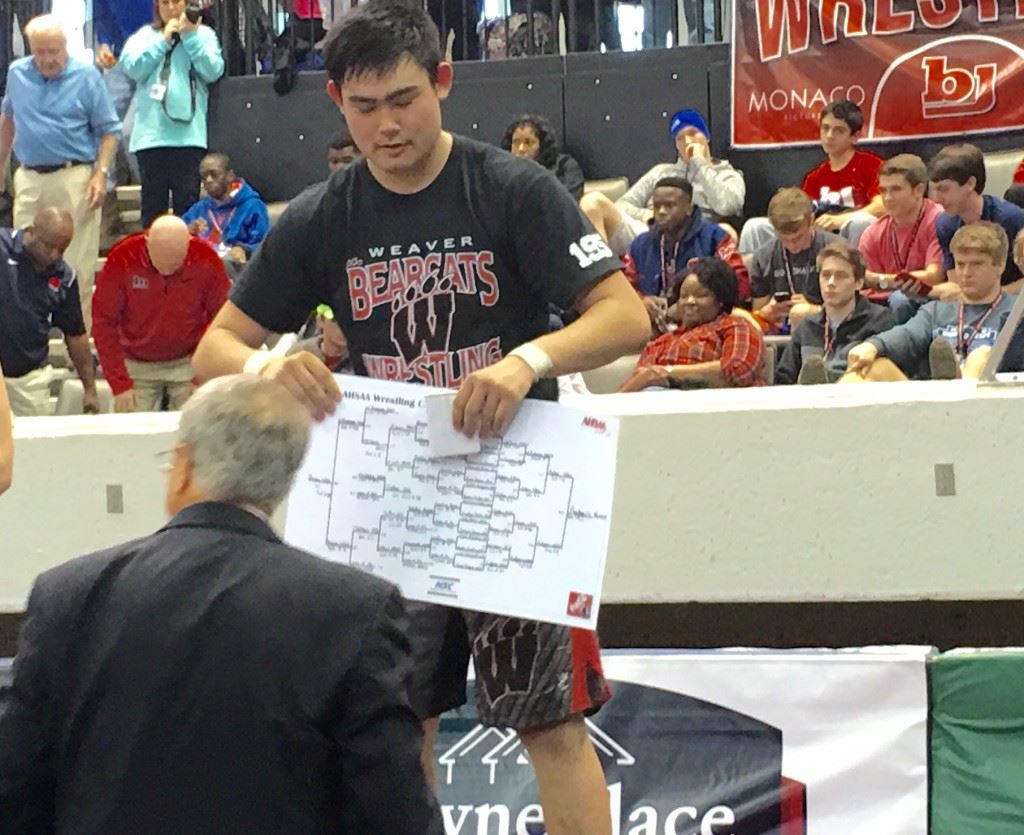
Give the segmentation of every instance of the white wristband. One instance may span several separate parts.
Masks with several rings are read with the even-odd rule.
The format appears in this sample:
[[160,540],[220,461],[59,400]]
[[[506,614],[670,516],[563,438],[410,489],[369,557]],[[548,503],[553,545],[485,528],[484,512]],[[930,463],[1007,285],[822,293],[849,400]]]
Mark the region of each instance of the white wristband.
[[275,356],[266,350],[260,350],[252,353],[245,362],[243,368],[243,373],[256,375],[260,375],[262,371]]
[[553,369],[553,362],[550,356],[542,349],[532,343],[524,343],[510,352],[508,356],[517,357],[533,370],[536,381],[547,377]]

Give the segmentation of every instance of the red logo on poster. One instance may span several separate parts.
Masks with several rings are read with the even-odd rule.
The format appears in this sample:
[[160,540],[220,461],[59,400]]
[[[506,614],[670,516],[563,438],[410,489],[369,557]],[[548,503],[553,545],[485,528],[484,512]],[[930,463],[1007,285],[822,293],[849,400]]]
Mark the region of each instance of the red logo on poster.
[[577,592],[570,592],[567,607],[567,615],[584,619],[588,619],[591,615],[593,604],[593,596],[588,594]]
[[980,115],[991,111],[996,105],[997,65],[993,63],[977,64],[969,69],[948,66],[948,57],[943,55],[923,58],[922,64],[925,74],[925,91],[922,95],[922,114],[925,119]]

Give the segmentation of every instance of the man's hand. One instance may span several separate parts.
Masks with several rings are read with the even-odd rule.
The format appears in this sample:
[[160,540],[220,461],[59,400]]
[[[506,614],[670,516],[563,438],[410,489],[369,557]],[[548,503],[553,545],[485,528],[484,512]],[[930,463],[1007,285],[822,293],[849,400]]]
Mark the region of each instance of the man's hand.
[[96,169],[91,176],[88,182],[86,190],[86,198],[89,210],[95,210],[102,205],[107,189],[107,176],[101,171]]
[[683,157],[688,160],[711,160],[711,148],[708,142],[708,137],[700,133],[695,133],[686,139],[686,146],[683,150]]
[[282,385],[301,403],[307,408],[315,420],[319,421],[335,411],[336,405],[341,398],[341,392],[331,372],[318,357],[308,351],[302,351],[286,357],[275,357],[260,371],[260,376],[277,381]]
[[650,365],[636,369],[626,381],[617,389],[621,393],[639,392],[651,386],[668,387],[671,378],[667,366]]
[[102,43],[96,51],[95,58],[96,67],[100,69],[109,69],[116,65],[117,60],[108,44]]
[[845,213],[839,214],[830,214],[826,213],[819,216],[814,220],[814,225],[824,230],[838,233],[847,220],[847,216]]
[[934,286],[929,293],[929,298],[944,301],[956,300],[960,299],[962,295],[960,286],[953,281],[947,281]]
[[652,324],[652,330],[657,333],[663,333],[666,329],[666,318],[668,310],[667,300],[659,296],[642,296],[642,300],[644,304]]
[[870,370],[878,355],[878,348],[873,344],[869,342],[862,342],[852,348],[848,355],[848,360],[847,373],[855,373],[864,378]]
[[193,220],[188,226],[188,231],[193,235],[200,236],[205,235],[209,228],[206,220],[200,217]]
[[228,248],[227,256],[231,259],[241,264],[245,264],[247,260],[247,256],[243,247],[236,245]]
[[525,362],[517,357],[506,357],[493,365],[475,372],[464,381],[453,403],[453,427],[468,437],[478,436],[482,439],[501,436],[511,423],[520,405],[534,382],[534,372]]
[[328,319],[318,314],[316,318],[316,322],[321,334],[320,349],[325,358],[334,358],[343,359],[348,355],[347,341],[339,325],[332,319]]
[[115,413],[137,412],[137,403],[134,389],[129,389],[119,394],[115,395],[114,400],[114,409]]
[[99,414],[100,408],[98,393],[95,385],[84,388],[83,397],[83,414]]
[[693,159],[698,159],[711,160],[711,155],[708,140],[704,135],[698,133],[688,139],[684,149],[685,158],[688,160]]
[[765,305],[757,310],[757,313],[766,319],[776,324],[781,323],[784,319],[788,317],[791,309],[796,302],[796,297],[783,301],[779,301],[772,297]]
[[926,283],[917,279],[907,274],[905,277],[895,276],[892,284],[893,288],[902,292],[909,298],[927,298],[932,289],[932,287]]

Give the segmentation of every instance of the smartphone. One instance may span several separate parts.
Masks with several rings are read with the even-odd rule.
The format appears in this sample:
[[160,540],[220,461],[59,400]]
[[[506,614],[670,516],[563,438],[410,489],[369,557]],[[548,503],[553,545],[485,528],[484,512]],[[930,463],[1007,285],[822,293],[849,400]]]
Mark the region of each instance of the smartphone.
[[786,291],[778,291],[773,294],[773,297],[776,302],[785,302],[790,300],[791,296],[790,292]]

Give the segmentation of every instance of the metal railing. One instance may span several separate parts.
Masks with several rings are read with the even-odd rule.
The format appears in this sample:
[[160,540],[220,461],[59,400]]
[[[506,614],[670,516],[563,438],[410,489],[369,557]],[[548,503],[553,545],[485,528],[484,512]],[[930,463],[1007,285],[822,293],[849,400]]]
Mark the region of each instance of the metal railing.
[[[651,48],[722,41],[727,37],[730,0],[544,0],[423,0],[438,25],[449,57],[453,60],[485,60],[536,55]],[[205,21],[219,33],[229,75],[272,73],[276,65],[294,59],[299,70],[317,68],[321,60],[316,46],[332,23],[360,0],[319,0],[323,18],[304,19],[293,11],[295,0],[206,0]],[[0,91],[13,54],[15,19],[23,26],[28,19],[49,9],[51,0],[0,0]],[[621,22],[625,19],[642,22],[623,42]],[[96,41],[91,25],[86,30]],[[93,0],[82,0],[89,9]]]

